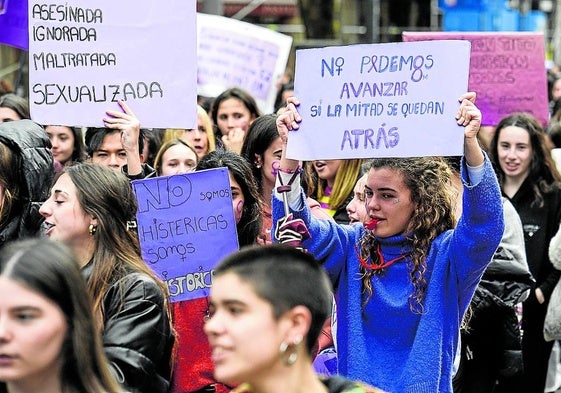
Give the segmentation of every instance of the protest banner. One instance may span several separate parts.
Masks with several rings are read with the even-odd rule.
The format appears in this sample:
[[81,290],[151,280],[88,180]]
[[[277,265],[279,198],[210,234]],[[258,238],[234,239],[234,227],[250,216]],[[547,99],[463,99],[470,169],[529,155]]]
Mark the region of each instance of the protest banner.
[[203,96],[210,97],[215,97],[225,90],[232,87],[239,87],[245,90],[254,97],[260,110],[264,113],[272,112],[277,92],[276,83],[285,71],[292,43],[292,37],[255,25],[224,17],[199,13],[197,21],[198,35],[198,48],[197,52],[198,66],[198,93]]
[[302,102],[298,109],[302,117],[299,130],[291,133],[287,148],[287,157],[300,160],[427,156],[436,155],[461,155],[463,151],[463,128],[457,125],[455,115],[460,104],[458,98],[467,91],[470,43],[466,41],[429,41],[421,42],[357,45],[300,50],[296,52],[295,95]]
[[28,49],[27,16],[27,0],[0,0],[0,43],[26,50]]
[[145,128],[196,128],[196,51],[196,0],[170,0],[163,3],[146,0],[98,0],[94,2],[83,0],[51,0],[48,4],[38,0],[29,0],[29,99],[32,118],[39,123],[102,127],[107,110],[120,110],[117,100],[125,100]]
[[238,249],[238,242],[228,172],[227,168],[219,168],[196,172],[131,181],[138,203],[137,228],[144,260],[168,286],[171,296],[172,302],[194,299],[208,296],[212,280],[214,266],[222,258]]
[[433,32],[403,32],[403,41],[436,40],[448,40],[452,39],[467,40],[471,42],[471,56],[468,89],[477,93],[477,104],[483,115],[483,125],[495,126],[504,117],[514,112],[528,112],[535,116],[543,126],[547,124],[549,116],[546,71],[544,63],[545,57],[544,38],[543,33],[527,32],[469,32],[465,33]]

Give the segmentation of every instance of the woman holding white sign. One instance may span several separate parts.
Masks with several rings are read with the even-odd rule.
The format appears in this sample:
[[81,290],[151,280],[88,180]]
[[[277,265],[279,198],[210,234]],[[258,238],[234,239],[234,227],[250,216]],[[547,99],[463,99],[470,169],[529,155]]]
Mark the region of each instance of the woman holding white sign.
[[[434,392],[452,392],[453,363],[458,345],[459,328],[476,286],[500,241],[504,227],[500,189],[490,161],[480,148],[477,138],[482,114],[474,104],[476,93],[467,93],[461,97],[456,117],[458,125],[464,126],[464,156],[462,160],[463,212],[457,225],[454,212],[455,197],[450,166],[441,158],[431,157],[374,159],[369,169],[365,192],[368,221],[363,225],[338,225],[328,220],[318,220],[311,216],[298,182],[299,162],[282,157],[277,185],[287,185],[293,178],[292,189],[285,195],[292,214],[308,227],[311,237],[302,242],[302,246],[324,264],[336,292],[338,320],[337,343],[339,373],[352,379],[357,379],[391,392],[419,391]],[[297,132],[301,118],[296,108],[298,100],[290,99],[287,111],[278,118],[277,127],[285,144],[291,132]],[[277,190],[273,202],[273,215],[277,236],[286,222],[283,199]]]

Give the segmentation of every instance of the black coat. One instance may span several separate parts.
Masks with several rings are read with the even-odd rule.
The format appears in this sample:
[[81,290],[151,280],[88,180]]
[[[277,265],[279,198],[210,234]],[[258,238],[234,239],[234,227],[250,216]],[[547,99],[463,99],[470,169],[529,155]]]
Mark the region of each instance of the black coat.
[[54,173],[53,158],[51,151],[51,146],[48,135],[40,125],[30,120],[20,120],[9,122],[0,123],[0,141],[9,147],[18,158],[17,163],[13,170],[17,172],[15,178],[21,181],[22,188],[21,192],[22,198],[18,205],[12,210],[10,219],[0,230],[0,246],[8,241],[36,235],[40,229],[43,219],[39,212],[40,205],[47,199],[52,185]]
[[[474,294],[470,307],[473,314],[469,325],[481,325],[481,331],[488,335],[491,341],[500,346],[505,350],[515,350],[520,349],[520,331],[514,307],[525,299],[535,282],[527,267],[515,260],[506,249],[499,247],[495,253],[492,261],[488,266]],[[492,335],[491,324],[497,327],[496,336]]]
[[[558,230],[561,219],[561,190],[556,185],[551,192],[543,195],[544,203],[542,207],[531,206],[534,196],[532,180],[528,176],[514,196],[510,200],[518,212],[524,228],[526,252],[528,265],[536,282],[536,288],[540,288],[546,300],[544,304],[540,306],[540,313],[544,313],[551,294],[561,275],[559,271],[553,267],[549,259],[548,250],[551,239]],[[535,299],[533,293],[530,297]]]
[[[145,274],[133,272],[128,274],[114,282],[103,296],[104,318],[104,328],[102,336],[102,341],[105,354],[108,359],[112,373],[128,392],[139,393],[164,393],[168,392],[170,382],[172,354],[175,339],[169,321],[165,306],[165,296],[154,280]],[[92,262],[82,269],[83,276],[88,279],[92,270]]]

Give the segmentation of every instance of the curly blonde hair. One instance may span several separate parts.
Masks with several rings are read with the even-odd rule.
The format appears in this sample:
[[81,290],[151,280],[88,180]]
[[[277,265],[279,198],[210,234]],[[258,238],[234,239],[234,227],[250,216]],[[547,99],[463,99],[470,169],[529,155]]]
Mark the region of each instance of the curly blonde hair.
[[[402,174],[404,183],[411,193],[411,200],[417,206],[406,230],[406,235],[412,246],[411,259],[409,270],[410,279],[413,286],[413,292],[409,297],[409,305],[412,312],[420,314],[424,312],[423,301],[426,290],[426,258],[433,240],[443,232],[453,228],[457,222],[454,210],[458,194],[452,183],[453,172],[448,163],[442,157],[422,157],[420,158],[396,158],[374,159],[371,164],[370,169],[386,168]],[[359,249],[360,257],[365,261],[370,260],[375,264],[379,262],[377,253],[378,241],[370,231],[366,231],[359,243]],[[364,290],[368,295],[367,302],[373,294],[371,279],[375,271],[361,266],[362,279]]]

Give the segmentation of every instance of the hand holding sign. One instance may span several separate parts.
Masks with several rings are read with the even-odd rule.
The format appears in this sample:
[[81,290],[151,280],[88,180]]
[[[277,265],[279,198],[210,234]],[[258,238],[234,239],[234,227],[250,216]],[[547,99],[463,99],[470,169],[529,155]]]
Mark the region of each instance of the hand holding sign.
[[118,103],[123,112],[110,110],[105,113],[109,116],[102,119],[106,127],[112,129],[121,131],[121,141],[123,148],[126,152],[127,156],[128,174],[134,175],[142,172],[139,147],[140,127],[140,121],[125,102],[119,100]]
[[286,154],[289,135],[289,131],[295,131],[299,129],[299,124],[302,120],[297,108],[300,103],[297,97],[290,97],[287,101],[287,105],[283,113],[278,116],[276,122],[277,129],[283,145],[282,154],[280,164],[280,171],[292,172],[298,169],[299,161],[290,159],[287,158]]
[[[455,116],[459,125],[466,127],[466,137],[471,134],[475,137],[480,126],[481,118],[481,113],[477,116],[473,112],[473,108],[477,109],[474,104],[475,104],[476,92],[468,92],[460,97],[458,101],[462,104],[458,109],[456,116]],[[468,125],[471,127],[467,127]]]
[[465,126],[464,133],[464,155],[468,165],[473,167],[481,165],[484,161],[484,157],[479,144],[477,137],[481,124],[482,116],[481,112],[475,105],[476,92],[469,92],[462,95],[459,99],[461,103],[455,117],[459,126]]
[[287,105],[282,113],[278,117],[276,122],[278,131],[282,141],[286,146],[288,139],[288,132],[292,130],[297,130],[302,119],[298,112],[297,107],[300,103],[297,97],[292,96],[287,99]]
[[105,127],[121,131],[123,147],[126,151],[137,152],[138,154],[138,140],[140,132],[140,121],[125,102],[119,100],[118,103],[124,112],[109,110],[106,112],[108,116],[103,119]]

